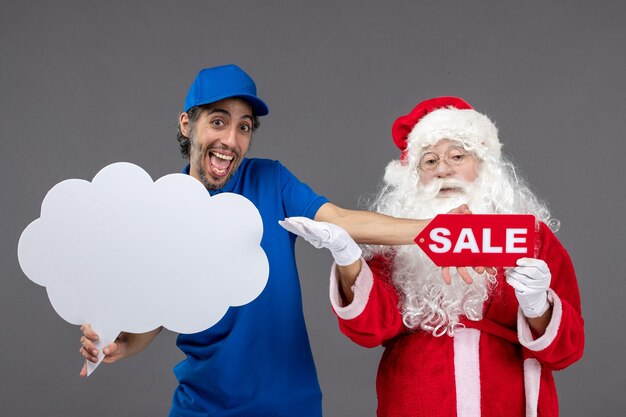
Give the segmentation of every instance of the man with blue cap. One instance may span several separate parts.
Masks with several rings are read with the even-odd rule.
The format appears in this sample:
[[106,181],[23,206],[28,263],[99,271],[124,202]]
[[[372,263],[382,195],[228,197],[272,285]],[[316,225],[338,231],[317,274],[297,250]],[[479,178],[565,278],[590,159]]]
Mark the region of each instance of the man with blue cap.
[[[179,383],[174,395],[170,416],[227,416],[318,417],[322,415],[321,393],[305,326],[294,251],[296,236],[281,227],[278,221],[288,217],[303,217],[341,225],[357,242],[383,244],[410,244],[427,222],[419,220],[397,219],[375,213],[343,209],[331,203],[293,175],[278,161],[245,157],[254,131],[259,126],[258,117],[269,114],[268,106],[257,95],[253,79],[235,64],[200,70],[189,90],[179,121],[177,137],[182,155],[190,160],[184,171],[201,181],[212,195],[228,191],[243,195],[255,204],[263,219],[264,235],[261,244],[269,260],[270,274],[267,285],[259,297],[247,305],[230,308],[221,321],[208,330],[195,334],[180,334],[176,344],[187,356],[174,370]],[[112,362],[142,351],[161,329],[145,334],[122,334],[118,340],[104,349],[105,362]],[[97,337],[88,326],[84,326],[81,353],[88,360],[95,362],[97,353],[92,342]]]

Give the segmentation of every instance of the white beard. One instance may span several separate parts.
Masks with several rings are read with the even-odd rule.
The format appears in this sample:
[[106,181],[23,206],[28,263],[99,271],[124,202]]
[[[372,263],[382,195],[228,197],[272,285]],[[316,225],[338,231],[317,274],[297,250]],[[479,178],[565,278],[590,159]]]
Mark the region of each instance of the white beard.
[[[432,332],[436,336],[447,334],[452,336],[455,329],[461,326],[459,322],[462,316],[475,321],[483,319],[483,302],[488,299],[490,289],[495,281],[495,277],[489,277],[487,273],[479,274],[468,268],[474,282],[469,285],[464,282],[455,268],[451,268],[452,284],[447,286],[443,281],[441,268],[436,266],[417,245],[405,245],[396,248],[392,278],[395,285],[403,296],[402,305],[403,320],[408,327]],[[430,218],[442,213],[446,213],[462,204],[468,204],[474,213],[494,213],[493,208],[482,202],[475,183],[469,184],[458,180],[450,179],[441,180],[437,179],[425,186],[420,187],[412,204],[414,217],[419,218]],[[440,189],[445,187],[456,187],[464,190],[450,197],[437,197]]]
[[[485,158],[481,163],[478,178],[472,183],[451,179],[435,179],[426,186],[420,183],[416,167],[397,161],[390,162],[385,173],[385,185],[368,209],[396,217],[428,219],[464,204],[468,204],[473,213],[479,214],[498,213],[521,213],[534,215],[538,220],[546,223],[556,232],[560,222],[551,218],[549,210],[535,196],[516,174],[513,165],[504,159]],[[495,276],[475,273],[471,268],[467,270],[475,282],[467,286],[454,267],[450,269],[452,284],[448,286],[443,281],[441,268],[437,267],[421,250],[417,245],[398,246],[365,246],[363,254],[366,259],[379,255],[393,259],[392,280],[401,297],[399,307],[406,327],[432,332],[436,336],[453,335],[463,316],[470,320],[481,320],[483,316],[483,304],[496,284]],[[437,197],[442,187],[457,187],[463,190],[447,198]]]

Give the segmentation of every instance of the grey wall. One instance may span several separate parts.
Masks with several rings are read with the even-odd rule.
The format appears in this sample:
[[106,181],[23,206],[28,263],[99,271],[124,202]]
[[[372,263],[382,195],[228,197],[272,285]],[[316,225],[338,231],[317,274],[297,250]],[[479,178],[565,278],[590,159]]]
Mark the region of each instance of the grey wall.
[[[354,207],[359,196],[375,190],[387,162],[398,154],[390,139],[391,122],[423,99],[438,95],[459,95],[496,120],[506,152],[562,221],[560,238],[570,252],[578,273],[586,323],[587,345],[583,360],[556,375],[563,416],[604,416],[621,414],[626,407],[625,317],[623,303],[626,287],[622,264],[615,259],[624,251],[624,123],[626,90],[623,85],[626,5],[622,2],[553,1],[549,2],[465,1],[283,1],[2,1],[0,11],[1,248],[0,313],[0,414],[4,416],[57,416],[166,415],[175,383],[171,369],[181,358],[171,333],[162,334],[144,354],[115,365],[101,367],[91,379],[80,379],[79,330],[56,316],[43,289],[28,280],[17,265],[16,246],[21,231],[38,216],[44,194],[59,181],[70,178],[91,179],[99,169],[112,162],[129,161],[144,167],[155,179],[182,168],[174,137],[176,122],[189,83],[200,67],[235,62],[255,76],[260,92],[272,109],[254,140],[251,155],[279,159],[297,175],[340,206]],[[297,244],[307,323],[324,395],[326,416],[370,416],[375,410],[374,378],[380,350],[359,348],[339,333],[327,300],[328,254],[301,243]]]

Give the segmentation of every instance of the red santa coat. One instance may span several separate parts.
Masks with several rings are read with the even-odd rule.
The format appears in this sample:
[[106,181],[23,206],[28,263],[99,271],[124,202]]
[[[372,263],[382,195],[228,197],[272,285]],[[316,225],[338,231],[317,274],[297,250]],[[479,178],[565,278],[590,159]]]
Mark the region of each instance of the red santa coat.
[[552,371],[562,369],[577,361],[583,355],[584,335],[578,287],[573,266],[568,254],[548,227],[542,223],[537,234],[536,257],[546,262],[552,274],[549,299],[553,305],[552,318],[543,336],[535,338],[519,307],[514,291],[506,282],[502,272],[498,273],[496,286],[483,307],[483,320],[476,322],[464,320],[465,328],[456,331],[454,336],[434,337],[431,333],[411,330],[404,326],[398,306],[399,297],[390,280],[390,263],[378,257],[363,265],[354,287],[354,300],[349,306],[343,306],[332,267],[330,297],[341,331],[357,344],[367,347],[383,345],[385,349],[379,367],[376,381],[379,417],[456,416],[558,416],[558,402]]

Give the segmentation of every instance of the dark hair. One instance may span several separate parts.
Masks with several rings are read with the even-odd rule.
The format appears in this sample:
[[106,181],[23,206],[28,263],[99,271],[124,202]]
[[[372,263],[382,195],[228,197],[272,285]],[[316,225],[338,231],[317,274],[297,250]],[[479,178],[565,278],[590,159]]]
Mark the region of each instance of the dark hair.
[[[179,148],[181,155],[184,159],[189,159],[190,153],[190,138],[183,135],[180,128],[180,122],[177,126],[177,131],[176,138],[179,144]],[[186,112],[188,116],[189,120],[189,129],[190,133],[193,132],[194,126],[201,114],[203,110],[207,109],[209,105],[202,105],[198,106],[195,106],[191,108]],[[253,115],[252,132],[256,131],[260,126],[260,121],[258,116]]]

